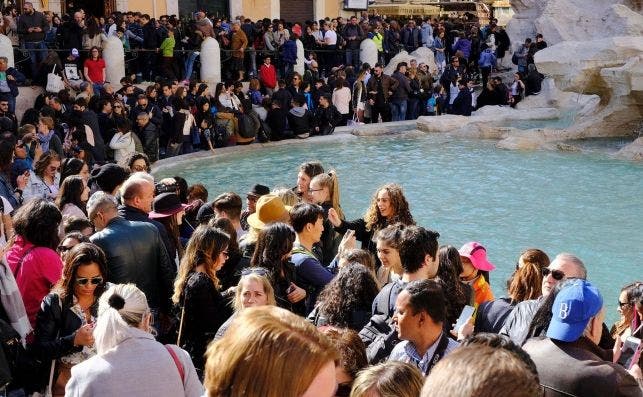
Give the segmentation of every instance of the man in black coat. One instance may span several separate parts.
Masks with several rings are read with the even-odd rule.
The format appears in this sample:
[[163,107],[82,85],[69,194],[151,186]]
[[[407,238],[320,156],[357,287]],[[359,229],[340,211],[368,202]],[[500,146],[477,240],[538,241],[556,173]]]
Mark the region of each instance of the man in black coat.
[[331,102],[331,96],[328,94],[323,94],[319,100],[319,105],[315,111],[314,120],[315,118],[315,126],[313,135],[329,135],[333,133],[337,124],[342,118],[341,114]]
[[472,111],[472,95],[469,89],[467,80],[463,79],[458,81],[459,92],[452,105],[452,114],[466,116],[470,116]]
[[541,385],[545,391],[544,396],[639,396],[643,394],[634,377],[622,366],[612,362],[612,351],[606,351],[599,347],[602,334],[605,315],[602,296],[596,287],[587,281],[579,279],[571,279],[564,282],[551,307],[552,316],[546,331],[546,337],[531,338],[523,347],[536,365]]
[[124,182],[120,189],[120,196],[123,204],[118,207],[118,214],[126,220],[150,223],[156,227],[159,232],[161,239],[169,254],[171,245],[168,233],[164,225],[153,219],[149,218],[148,214],[152,211],[152,205],[155,195],[155,188],[152,175],[141,173],[135,173]]
[[[159,320],[159,314],[169,314],[171,306],[171,297],[173,290],[173,284],[176,273],[176,267],[169,257],[157,230],[153,225],[142,222],[134,222],[126,220],[118,215],[117,204],[114,197],[104,192],[100,191],[91,196],[87,205],[89,219],[95,225],[97,232],[91,236],[90,241],[98,246],[105,252],[108,266],[109,281],[115,283],[133,283],[144,292],[155,319]],[[158,326],[159,322],[155,320],[154,324]]]
[[161,127],[163,120],[162,111],[154,104],[149,102],[149,101],[145,94],[139,94],[137,99],[136,106],[132,107],[130,114],[131,122],[136,123],[139,113],[147,113],[150,120],[155,125],[159,128]]
[[305,99],[302,95],[299,95],[292,100],[293,106],[287,114],[289,125],[295,136],[302,138],[308,137],[311,130],[312,118],[311,112],[304,107]]
[[159,128],[157,125],[150,121],[150,117],[148,113],[144,112],[140,112],[136,117],[136,123],[137,127],[135,131],[141,142],[145,153],[151,162],[156,162],[159,158]]

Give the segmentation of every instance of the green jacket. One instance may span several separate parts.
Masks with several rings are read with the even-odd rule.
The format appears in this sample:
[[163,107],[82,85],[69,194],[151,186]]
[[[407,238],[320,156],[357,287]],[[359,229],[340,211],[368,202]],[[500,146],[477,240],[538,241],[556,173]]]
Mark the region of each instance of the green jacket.
[[160,49],[162,52],[162,56],[165,57],[173,57],[173,53],[175,45],[175,40],[173,37],[169,37],[164,39],[160,47]]

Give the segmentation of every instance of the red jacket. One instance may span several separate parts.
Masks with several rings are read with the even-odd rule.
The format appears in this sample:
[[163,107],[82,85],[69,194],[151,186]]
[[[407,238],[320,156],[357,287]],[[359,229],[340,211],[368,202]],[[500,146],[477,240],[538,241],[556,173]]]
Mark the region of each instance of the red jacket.
[[275,66],[271,64],[267,66],[265,63],[260,66],[259,71],[259,79],[262,85],[267,88],[274,89],[277,84],[277,75]]

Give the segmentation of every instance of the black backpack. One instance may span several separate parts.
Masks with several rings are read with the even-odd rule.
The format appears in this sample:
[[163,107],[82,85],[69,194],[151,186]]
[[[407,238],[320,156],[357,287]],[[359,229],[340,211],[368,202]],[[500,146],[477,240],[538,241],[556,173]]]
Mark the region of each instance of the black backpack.
[[264,143],[270,141],[271,139],[272,132],[270,127],[266,121],[259,119],[259,126],[260,124],[259,130],[257,134],[257,138],[259,142]]
[[392,321],[392,307],[394,311],[396,297],[405,285],[402,281],[398,280],[384,286],[376,298],[373,305],[373,315],[369,321],[359,333],[361,339],[367,347],[366,350],[368,362],[372,365],[383,361],[388,357],[395,346],[400,341],[397,336],[397,332]]
[[241,137],[249,139],[250,138],[255,138],[257,133],[253,119],[250,115],[246,114],[242,114],[238,116],[238,132]]
[[204,130],[204,135],[206,139],[210,140],[213,147],[218,148],[226,147],[229,140],[229,136],[228,131],[225,126],[214,123],[211,128]]

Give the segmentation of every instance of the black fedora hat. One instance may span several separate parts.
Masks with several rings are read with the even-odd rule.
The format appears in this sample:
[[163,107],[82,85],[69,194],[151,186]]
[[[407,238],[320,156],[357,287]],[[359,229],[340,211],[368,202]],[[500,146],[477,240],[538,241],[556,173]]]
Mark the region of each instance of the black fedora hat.
[[264,185],[259,184],[255,184],[247,194],[255,197],[259,197],[270,193],[270,188]]

